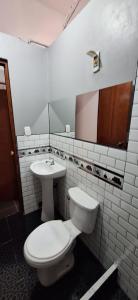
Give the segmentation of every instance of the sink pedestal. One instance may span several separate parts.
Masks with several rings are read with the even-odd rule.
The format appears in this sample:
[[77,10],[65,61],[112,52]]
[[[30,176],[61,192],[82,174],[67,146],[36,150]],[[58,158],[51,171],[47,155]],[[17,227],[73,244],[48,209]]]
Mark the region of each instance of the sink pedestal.
[[52,220],[54,220],[54,208],[53,189],[53,182],[54,178],[60,178],[66,175],[66,168],[58,163],[53,161],[53,159],[47,159],[43,160],[42,160],[34,162],[31,164],[30,169],[35,176],[40,179],[42,186],[42,207],[41,220],[44,222]]
[[41,220],[44,222],[52,220],[54,220],[54,207],[53,190],[53,179],[51,178],[47,178],[47,180],[43,179],[41,180],[42,184],[42,207]]

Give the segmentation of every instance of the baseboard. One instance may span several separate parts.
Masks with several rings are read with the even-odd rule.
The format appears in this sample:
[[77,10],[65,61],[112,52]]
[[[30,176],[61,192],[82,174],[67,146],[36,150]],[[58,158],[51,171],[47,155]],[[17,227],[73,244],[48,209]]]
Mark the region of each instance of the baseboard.
[[101,300],[110,299],[109,297],[112,292],[116,289],[117,285],[117,275],[118,271],[117,267],[118,267],[116,263],[114,263],[97,281],[83,296],[80,300]]

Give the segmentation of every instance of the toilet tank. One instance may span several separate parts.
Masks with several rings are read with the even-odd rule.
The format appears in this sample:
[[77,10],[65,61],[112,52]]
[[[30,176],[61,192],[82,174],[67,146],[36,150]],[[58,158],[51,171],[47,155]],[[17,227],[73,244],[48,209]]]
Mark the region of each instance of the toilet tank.
[[68,192],[70,199],[70,215],[72,222],[80,231],[88,234],[93,232],[92,231],[94,230],[99,204],[98,201],[93,198],[83,191],[78,187],[73,187],[68,190]]

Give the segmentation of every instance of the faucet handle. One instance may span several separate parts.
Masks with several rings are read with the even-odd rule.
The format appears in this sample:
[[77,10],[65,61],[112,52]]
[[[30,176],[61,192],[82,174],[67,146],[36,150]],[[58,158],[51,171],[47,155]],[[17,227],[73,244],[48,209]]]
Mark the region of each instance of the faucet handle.
[[51,160],[51,165],[54,165],[54,158],[49,159]]
[[54,158],[50,158],[45,161],[45,162],[48,166],[53,165],[54,165]]

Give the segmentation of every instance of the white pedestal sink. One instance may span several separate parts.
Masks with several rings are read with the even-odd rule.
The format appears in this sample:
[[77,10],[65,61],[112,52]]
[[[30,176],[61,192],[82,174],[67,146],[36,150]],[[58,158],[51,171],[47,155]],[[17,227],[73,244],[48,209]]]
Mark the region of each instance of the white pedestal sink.
[[53,189],[53,179],[55,178],[59,178],[65,176],[66,170],[66,168],[56,162],[53,163],[55,164],[51,164],[52,162],[52,160],[48,159],[45,160],[37,161],[31,164],[30,168],[33,174],[39,178],[41,182],[42,186],[42,207],[41,220],[44,222],[55,219],[54,218],[54,208]]

